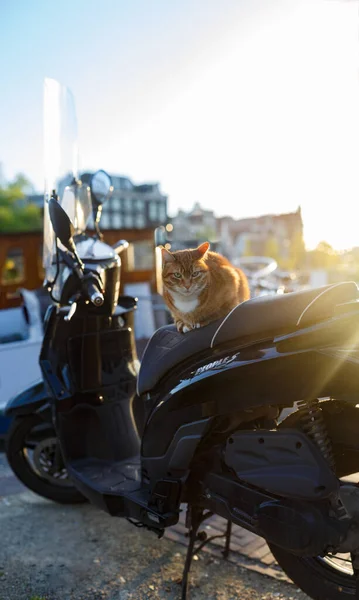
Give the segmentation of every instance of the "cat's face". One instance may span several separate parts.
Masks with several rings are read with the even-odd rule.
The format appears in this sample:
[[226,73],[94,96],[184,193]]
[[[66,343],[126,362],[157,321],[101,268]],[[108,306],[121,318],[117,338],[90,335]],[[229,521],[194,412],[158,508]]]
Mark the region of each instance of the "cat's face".
[[208,283],[209,271],[205,260],[210,244],[207,242],[197,248],[192,250],[181,250],[172,253],[163,248],[162,253],[163,268],[162,273],[163,282],[168,290],[179,294],[185,297],[198,296]]

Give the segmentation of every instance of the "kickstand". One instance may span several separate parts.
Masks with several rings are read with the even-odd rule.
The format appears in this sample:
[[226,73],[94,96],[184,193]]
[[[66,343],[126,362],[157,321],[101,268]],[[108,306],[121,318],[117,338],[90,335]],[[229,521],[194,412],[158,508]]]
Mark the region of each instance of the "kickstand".
[[[230,550],[230,542],[232,527],[232,521],[227,521],[226,533],[212,536],[208,538],[204,532],[198,533],[198,530],[201,524],[209,517],[213,516],[213,512],[208,512],[204,513],[203,509],[196,507],[188,506],[187,517],[188,525],[190,529],[189,534],[189,541],[183,573],[182,584],[182,593],[181,600],[186,600],[188,591],[188,577],[192,561],[194,555],[199,553],[204,546],[215,539],[225,537],[225,547],[223,551],[224,558],[228,558]],[[200,539],[201,543],[195,548],[195,541]]]
[[227,526],[225,536],[225,547],[223,551],[223,556],[226,560],[228,558],[230,550],[230,544],[232,528],[232,522],[228,520],[227,522]]
[[190,569],[194,552],[194,547],[197,537],[198,529],[203,519],[203,511],[201,508],[193,507],[188,507],[188,515],[190,518],[190,523],[191,523],[189,535],[189,541],[183,573],[182,584],[182,593],[181,600],[187,600],[188,584],[188,576]]

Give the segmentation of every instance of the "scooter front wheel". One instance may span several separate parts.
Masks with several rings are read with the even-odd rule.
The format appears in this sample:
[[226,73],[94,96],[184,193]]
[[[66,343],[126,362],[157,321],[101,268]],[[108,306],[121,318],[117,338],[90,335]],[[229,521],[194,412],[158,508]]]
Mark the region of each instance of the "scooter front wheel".
[[63,461],[58,441],[54,430],[50,427],[45,426],[42,420],[35,414],[22,417],[15,418],[9,430],[6,443],[6,455],[10,466],[17,477],[28,488],[41,496],[59,503],[66,504],[82,503],[88,500],[79,492],[68,477]]

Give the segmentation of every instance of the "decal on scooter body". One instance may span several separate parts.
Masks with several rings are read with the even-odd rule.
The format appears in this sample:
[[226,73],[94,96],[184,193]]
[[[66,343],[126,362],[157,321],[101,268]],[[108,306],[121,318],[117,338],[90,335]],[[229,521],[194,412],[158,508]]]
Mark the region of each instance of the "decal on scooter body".
[[237,358],[238,354],[233,355],[225,357],[209,363],[200,367],[195,371],[193,372],[193,376],[197,376],[209,370],[215,370],[219,369],[224,365],[226,365],[233,361]]

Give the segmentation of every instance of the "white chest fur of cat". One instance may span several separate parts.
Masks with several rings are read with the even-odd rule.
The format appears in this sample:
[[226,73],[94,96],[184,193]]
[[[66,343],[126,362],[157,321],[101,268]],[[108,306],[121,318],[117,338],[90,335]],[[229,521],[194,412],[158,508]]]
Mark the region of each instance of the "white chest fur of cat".
[[173,302],[177,309],[183,313],[188,313],[194,311],[198,305],[198,296],[192,294],[187,297],[173,291],[170,292],[173,299]]

